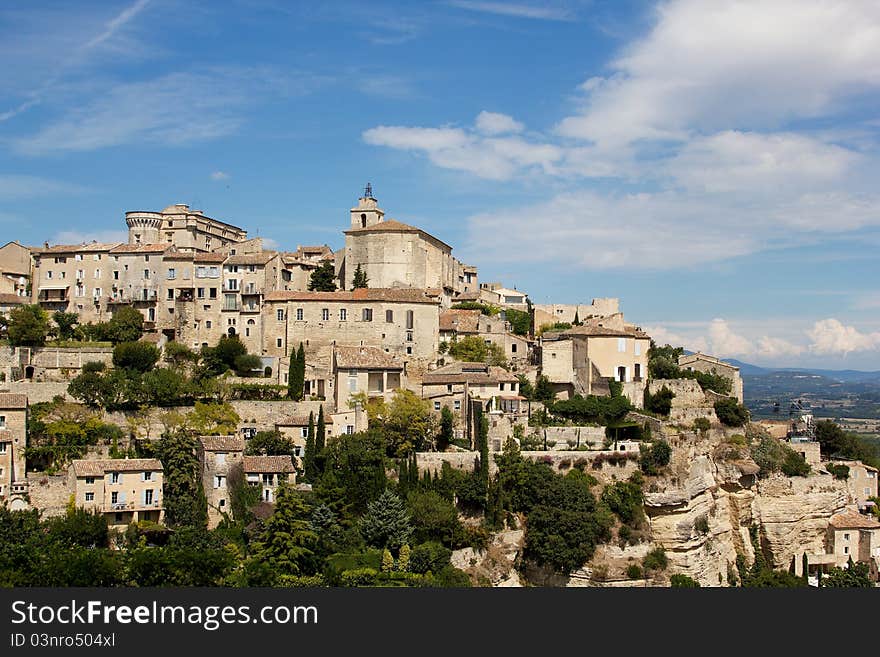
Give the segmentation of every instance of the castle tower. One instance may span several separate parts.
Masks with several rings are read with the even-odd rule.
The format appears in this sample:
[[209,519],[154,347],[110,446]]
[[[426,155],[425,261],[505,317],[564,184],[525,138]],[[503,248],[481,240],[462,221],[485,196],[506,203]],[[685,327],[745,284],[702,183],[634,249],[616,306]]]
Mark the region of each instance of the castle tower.
[[371,184],[367,183],[364,194],[359,200],[358,206],[350,210],[351,214],[351,228],[354,229],[370,227],[383,221],[384,219],[384,211],[379,208],[376,200],[373,196]]
[[161,242],[159,234],[162,226],[162,217],[161,213],[151,212],[133,211],[135,212],[126,212],[126,221],[129,231],[129,244],[153,244]]

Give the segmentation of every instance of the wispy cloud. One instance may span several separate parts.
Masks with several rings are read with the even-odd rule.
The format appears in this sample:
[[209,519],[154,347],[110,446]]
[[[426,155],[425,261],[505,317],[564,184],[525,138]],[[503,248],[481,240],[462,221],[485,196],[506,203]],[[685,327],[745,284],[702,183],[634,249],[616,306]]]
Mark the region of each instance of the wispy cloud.
[[80,244],[95,241],[101,243],[124,243],[128,241],[128,236],[125,231],[113,230],[106,230],[84,231],[71,230],[56,233],[49,241],[52,244]]
[[210,178],[215,181],[223,181],[227,180],[231,177],[227,172],[221,171],[215,171],[210,174]]
[[12,174],[0,174],[0,200],[12,200],[28,198],[37,198],[54,195],[72,195],[79,194],[89,191],[84,187],[79,185],[37,176]]
[[541,6],[529,4],[472,0],[450,0],[448,4],[455,7],[467,10],[519,18],[558,21],[569,21],[574,20],[574,14],[569,10],[563,7]]
[[105,30],[82,46],[86,50],[91,49],[105,42],[111,38],[122,28],[144,10],[150,2],[150,0],[138,0],[112,19],[106,23]]
[[321,79],[308,74],[288,73],[259,69],[226,68],[195,72],[179,72],[144,81],[120,83],[95,96],[91,101],[70,111],[33,134],[13,140],[13,149],[20,153],[34,156],[73,151],[89,151],[137,142],[172,145],[178,145],[218,138],[235,133],[246,119],[246,109],[269,97],[303,95],[322,83]]
[[380,75],[362,74],[358,76],[356,84],[358,89],[363,93],[374,97],[400,100],[413,98],[417,95],[412,83],[404,77],[392,75]]

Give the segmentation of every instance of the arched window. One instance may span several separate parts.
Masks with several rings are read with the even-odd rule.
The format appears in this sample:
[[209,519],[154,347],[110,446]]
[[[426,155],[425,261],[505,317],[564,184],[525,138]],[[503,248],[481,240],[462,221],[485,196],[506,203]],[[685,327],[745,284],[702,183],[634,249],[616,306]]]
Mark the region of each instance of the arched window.
[[366,214],[361,214],[361,220],[362,228],[366,228],[367,222],[367,218]]

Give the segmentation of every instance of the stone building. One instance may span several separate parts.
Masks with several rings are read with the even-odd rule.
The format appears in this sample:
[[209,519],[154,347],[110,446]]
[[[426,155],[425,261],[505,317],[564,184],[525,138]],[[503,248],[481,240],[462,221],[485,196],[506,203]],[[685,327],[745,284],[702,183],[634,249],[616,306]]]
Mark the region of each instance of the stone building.
[[525,337],[513,334],[509,323],[505,319],[503,312],[493,316],[483,315],[480,310],[457,309],[450,309],[442,311],[439,318],[439,339],[448,343],[460,338],[471,336],[480,337],[488,343],[494,343],[501,347],[510,363],[527,363],[530,355],[530,341]]
[[[846,466],[849,470],[846,483],[852,502],[858,505],[859,509],[864,509],[874,504],[870,499],[878,497],[878,469],[856,460],[835,460],[828,463],[833,465]],[[797,450],[800,444],[792,444],[792,448]]]
[[277,289],[307,291],[311,275],[323,262],[329,261],[335,264],[335,254],[328,245],[314,246],[306,246],[298,245],[296,251],[282,254],[283,271],[282,276],[282,285]]
[[636,406],[641,407],[644,387],[648,374],[648,360],[647,353],[650,346],[650,337],[638,327],[624,323],[622,313],[605,318],[590,320],[565,331],[544,334],[540,340],[541,362],[542,372],[563,396],[574,394],[608,394],[608,378],[624,384],[624,392]]
[[32,262],[31,249],[15,241],[11,241],[0,248],[0,294],[5,294],[23,297],[29,296],[29,287],[32,271]]
[[259,253],[230,255],[223,263],[223,298],[221,308],[222,319],[221,324],[227,336],[238,336],[251,353],[261,354],[262,344],[262,322],[259,321],[264,297],[267,293],[280,289],[282,282],[283,264],[279,253],[274,251],[263,251]]
[[0,315],[6,315],[14,309],[29,303],[31,301],[26,297],[11,293],[0,293]]
[[104,513],[110,528],[123,528],[131,522],[150,521],[161,523],[164,518],[163,496],[163,467],[158,459],[94,459],[90,460],[73,460],[68,471],[68,488],[73,495],[75,506]]
[[619,298],[597,298],[592,300],[591,304],[533,304],[535,330],[548,324],[563,323],[574,324],[575,320],[582,322],[590,319],[607,317],[619,313]]
[[201,436],[197,442],[196,449],[202,475],[202,485],[207,501],[208,525],[209,529],[217,526],[225,514],[231,514],[230,503],[230,476],[244,477],[241,467],[245,446],[244,438],[237,436]]
[[395,390],[406,387],[406,382],[404,364],[400,357],[386,352],[377,347],[367,346],[336,346],[333,350],[333,368],[335,383],[335,408],[340,409],[349,408],[349,401],[352,395],[363,392],[370,398],[381,398],[387,402],[391,401]]
[[485,303],[497,306],[506,307],[524,311],[528,311],[528,295],[521,291],[515,289],[505,288],[496,283],[485,283],[480,285],[480,300]]
[[[294,446],[294,456],[301,459],[304,455],[308,434],[309,418],[309,414],[297,414],[283,417],[276,421],[275,428],[281,435],[291,441]],[[325,442],[328,436],[335,435],[333,431],[334,419],[326,410],[324,415],[325,429]],[[316,432],[317,430],[318,414],[314,413],[313,418]]]
[[245,477],[248,484],[260,488],[261,492],[261,501],[274,504],[277,488],[284,482],[295,483],[295,468],[291,456],[287,455],[280,456],[244,456],[242,466]]
[[[878,564],[880,564],[880,523],[873,517],[861,514],[849,507],[830,518],[826,532],[824,554],[807,554],[809,574],[815,574],[819,568],[826,572],[832,567],[845,568],[849,561],[867,563],[870,568],[870,574],[875,582],[878,578]],[[796,561],[796,572],[800,572],[802,566]]]
[[680,356],[678,360],[678,366],[683,369],[718,375],[723,377],[731,382],[731,389],[730,394],[735,397],[739,403],[743,403],[743,383],[738,367],[712,356],[697,352],[693,354]]
[[334,344],[345,346],[371,345],[401,356],[405,360],[434,360],[438,344],[439,295],[435,291],[403,288],[393,289],[362,288],[349,292],[316,292],[274,291],[265,296],[262,316],[263,326],[263,355],[278,358],[286,357],[302,342],[307,353]]
[[163,243],[172,244],[183,252],[211,252],[237,242],[244,242],[247,238],[247,232],[239,227],[208,217],[200,210],[191,210],[187,204],[174,204],[159,212],[151,211],[132,211],[124,213],[129,235],[128,244],[150,244]]
[[448,300],[476,285],[476,268],[462,264],[452,256],[452,247],[421,229],[392,219],[385,220],[384,211],[380,209],[369,184],[356,207],[350,210],[350,229],[345,232],[345,249],[337,254],[337,273],[343,289],[352,289],[354,274],[358,265],[366,272],[370,287],[383,288],[407,287],[424,289],[437,288]]
[[0,393],[0,500],[10,500],[14,497],[18,497],[27,492],[25,465],[25,455],[27,431],[28,397],[22,394]]
[[34,263],[32,293],[33,301],[50,314],[56,311],[79,313],[81,323],[105,321],[110,317],[110,305],[105,294],[111,288],[113,279],[110,273],[110,251],[120,244],[92,242],[88,244],[45,246],[34,251]]
[[491,366],[484,363],[456,362],[423,374],[421,385],[421,397],[430,401],[433,409],[438,412],[445,406],[450,408],[459,418],[465,418],[468,411],[468,399],[478,399],[488,403],[492,398],[517,396],[519,383],[517,377],[501,367]]

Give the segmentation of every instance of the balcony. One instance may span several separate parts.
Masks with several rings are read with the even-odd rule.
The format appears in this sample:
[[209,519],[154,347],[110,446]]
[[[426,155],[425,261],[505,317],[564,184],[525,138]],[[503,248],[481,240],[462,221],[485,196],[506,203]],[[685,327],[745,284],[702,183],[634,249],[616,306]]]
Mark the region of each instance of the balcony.
[[237,300],[235,302],[225,301],[221,310],[226,311],[240,311],[241,307]]

